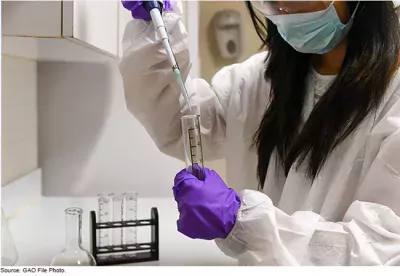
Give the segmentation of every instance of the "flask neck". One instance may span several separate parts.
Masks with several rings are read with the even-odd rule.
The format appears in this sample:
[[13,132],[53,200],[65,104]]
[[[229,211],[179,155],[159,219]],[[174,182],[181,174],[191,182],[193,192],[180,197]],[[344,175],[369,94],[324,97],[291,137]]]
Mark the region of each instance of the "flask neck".
[[82,223],[82,210],[78,208],[69,208],[65,210],[66,216],[66,247],[69,248],[77,247],[81,247],[82,239],[81,240],[82,233],[81,235]]

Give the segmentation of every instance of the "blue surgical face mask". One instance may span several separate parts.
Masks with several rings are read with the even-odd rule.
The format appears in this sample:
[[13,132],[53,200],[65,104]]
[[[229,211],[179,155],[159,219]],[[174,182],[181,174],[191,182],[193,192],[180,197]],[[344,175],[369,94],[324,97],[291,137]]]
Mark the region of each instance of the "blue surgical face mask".
[[277,27],[278,30],[283,39],[299,52],[304,53],[323,54],[331,51],[340,43],[350,30],[353,23],[353,18],[358,6],[358,4],[347,24],[343,24],[337,14],[332,2],[326,10],[309,13],[290,14],[269,16],[268,17]]

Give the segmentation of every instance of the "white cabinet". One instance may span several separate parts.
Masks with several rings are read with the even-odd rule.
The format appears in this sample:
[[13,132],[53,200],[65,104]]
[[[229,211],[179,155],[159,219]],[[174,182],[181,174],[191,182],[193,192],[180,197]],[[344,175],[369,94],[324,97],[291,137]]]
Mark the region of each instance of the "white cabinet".
[[2,1],[2,29],[3,47],[2,52],[5,54],[21,56],[41,60],[77,60],[98,59],[102,57],[116,58],[118,54],[120,41],[119,36],[119,11],[120,1],[106,1],[79,0],[75,1]]
[[55,2],[30,2],[8,1],[2,1],[2,35],[11,36],[21,36],[44,37],[62,37],[62,2],[59,1]]
[[108,52],[115,56],[118,56],[118,8],[120,5],[120,1],[83,1],[79,0],[73,2],[69,1],[63,2],[63,6],[69,5],[69,6],[73,5],[73,11],[69,10],[66,15],[65,9],[64,7],[63,12],[64,18],[73,18],[73,24],[66,24],[64,19],[67,28],[70,27],[70,34],[73,38],[93,46],[101,50]]
[[[16,1],[2,1],[2,53],[7,55],[18,56],[39,60],[72,61],[100,61],[118,58],[122,56],[122,39],[126,25],[132,18],[131,13],[122,6],[121,1],[87,0],[63,1]],[[195,76],[199,76],[198,37],[198,14],[199,10],[197,1],[183,1],[183,20],[188,31],[190,48],[193,66],[191,74]]]
[[192,66],[190,73],[191,78],[197,78],[201,77],[201,71],[199,49],[199,14],[200,10],[198,1],[193,0],[191,1],[187,1],[183,2],[183,21],[185,25],[188,35],[188,44]]

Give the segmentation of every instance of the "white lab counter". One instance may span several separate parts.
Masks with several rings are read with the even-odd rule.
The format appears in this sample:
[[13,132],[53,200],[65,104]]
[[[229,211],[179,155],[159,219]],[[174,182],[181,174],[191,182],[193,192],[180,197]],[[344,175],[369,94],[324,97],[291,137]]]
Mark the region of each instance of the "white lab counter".
[[[17,265],[33,265],[37,266],[48,265],[54,255],[63,248],[65,239],[65,223],[64,208],[72,206],[79,207],[84,210],[83,217],[83,243],[85,248],[89,250],[90,239],[89,232],[89,214],[90,210],[96,210],[96,199],[92,198],[43,198],[38,205],[27,210],[18,218],[10,222],[10,228],[13,234],[19,255],[19,260]],[[194,265],[198,266],[205,265],[237,265],[236,261],[225,256],[217,247],[213,241],[208,241],[192,240],[182,235],[176,229],[176,221],[178,213],[174,199],[158,198],[153,199],[139,199],[138,208],[138,219],[150,218],[150,208],[154,206],[158,208],[159,214],[160,236],[160,260],[149,264],[143,263],[138,265]],[[138,239],[145,238],[150,232],[150,227],[140,227],[138,234]]]
[[[10,219],[9,226],[17,247],[19,258],[16,265],[27,266],[47,266],[54,255],[64,247],[65,237],[65,218],[64,209],[68,207],[79,207],[83,209],[82,231],[83,235],[83,246],[90,251],[90,241],[89,212],[97,208],[97,198],[67,198],[39,197],[27,204]],[[237,261],[226,256],[220,251],[213,241],[192,240],[176,231],[176,222],[178,215],[176,204],[173,198],[141,198],[139,194],[138,207],[138,219],[150,218],[150,207],[157,207],[159,214],[160,259],[158,262],[140,263],[135,265],[156,265],[165,266],[169,265],[184,266],[222,266],[237,265]],[[138,227],[138,242],[150,241],[150,227]],[[20,200],[15,196],[11,197],[8,191],[6,201],[18,202]]]

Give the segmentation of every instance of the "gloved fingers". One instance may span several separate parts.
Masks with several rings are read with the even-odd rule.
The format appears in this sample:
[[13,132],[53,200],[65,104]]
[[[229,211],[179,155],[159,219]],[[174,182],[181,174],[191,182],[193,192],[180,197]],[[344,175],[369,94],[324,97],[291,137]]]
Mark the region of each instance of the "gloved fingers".
[[164,4],[163,11],[171,11],[173,9],[172,6],[171,2],[169,1],[164,1]]
[[204,181],[204,168],[201,166],[197,164],[188,167],[187,171],[193,175],[198,179],[202,181]]
[[184,179],[181,180],[175,183],[173,187],[174,195],[176,197],[182,193],[187,193],[194,189],[201,187],[203,184],[203,183],[199,181],[196,177],[192,176],[192,178]]
[[214,172],[216,172],[206,167],[205,166],[203,170],[205,175],[209,175],[213,173]]
[[[216,172],[205,167],[203,171],[205,177],[204,181],[199,180],[184,169],[178,173],[175,179],[175,184],[173,188],[176,202],[177,202],[179,214],[179,220],[177,221],[178,231],[188,237],[195,239],[211,240],[217,238],[225,238],[229,234],[236,222],[237,214],[241,204],[240,200],[233,189],[229,189],[224,182]],[[193,171],[199,171],[194,165]]]
[[178,195],[179,195],[182,190],[186,190],[186,188],[192,187],[198,184],[199,180],[185,169],[183,169],[175,176],[173,190],[175,199]]
[[211,180],[212,178],[212,181],[220,184],[224,186],[225,187],[227,187],[226,183],[223,180],[219,174],[213,170],[209,170],[205,173],[207,177],[207,179]]
[[151,19],[150,13],[142,6],[143,2],[144,1],[129,1],[123,0],[122,3],[123,7],[130,11],[133,18],[148,21],[152,20]]
[[[199,220],[199,218],[192,218],[192,220],[185,218],[180,217],[177,221],[177,230],[182,234],[192,239],[194,239],[213,240],[214,238],[213,237],[209,235],[209,232],[206,225],[203,225]],[[200,230],[198,232],[194,231],[193,232],[193,228]]]
[[196,164],[197,165],[191,166],[190,165],[187,169],[183,169],[177,174],[176,175],[174,181],[175,183],[181,181],[182,179],[186,180],[191,179],[195,179],[203,181],[205,179],[199,179],[198,175],[203,175],[204,173],[204,168]]
[[198,172],[203,169],[200,165],[196,164],[192,165],[194,166],[190,165],[187,169],[187,171],[191,172],[191,173],[195,172],[194,173]]
[[212,240],[216,238],[222,238],[226,237],[229,233],[225,235],[224,225],[222,224],[227,224],[226,219],[226,215],[221,213],[219,209],[208,208],[207,205],[197,205],[195,206],[183,204],[181,207],[180,214],[179,218],[177,222],[178,232],[179,232],[193,239]]
[[176,183],[180,182],[184,180],[195,178],[190,172],[188,172],[186,168],[184,170],[183,168],[180,172],[179,171],[176,175],[174,179],[174,183]]
[[124,8],[125,8],[130,11],[142,4],[142,1],[134,1],[130,0],[126,1],[127,0],[122,0],[121,2]]
[[178,232],[192,239],[196,239],[196,237],[195,236],[190,234],[191,233],[190,231],[186,231],[185,227],[185,223],[182,223],[182,219],[180,217],[177,221],[177,228]]
[[[121,0],[123,7],[131,12],[133,18],[137,19],[141,19],[146,21],[150,21],[151,17],[149,13],[142,5],[145,0],[143,1],[123,0]],[[163,11],[167,12],[173,10],[173,6],[169,0],[165,0],[167,1],[163,1]]]

